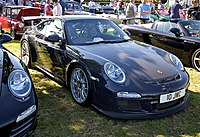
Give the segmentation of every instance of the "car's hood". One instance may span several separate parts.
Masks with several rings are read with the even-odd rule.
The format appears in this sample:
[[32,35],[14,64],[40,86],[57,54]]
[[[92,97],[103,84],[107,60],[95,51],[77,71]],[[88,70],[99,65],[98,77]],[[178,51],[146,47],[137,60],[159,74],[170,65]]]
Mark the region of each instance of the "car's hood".
[[[177,71],[173,65],[164,60],[164,58],[160,56],[157,52],[155,47],[149,46],[145,44],[143,44],[139,42],[134,42],[129,42],[120,43],[112,44],[102,44],[85,46],[81,46],[78,48],[80,48],[94,54],[95,55],[102,57],[111,61],[121,67],[125,72],[128,77],[132,78],[132,77],[146,81],[162,79],[168,77],[172,76],[177,74]],[[167,53],[165,56],[168,55]]]
[[22,8],[16,18],[20,20],[23,15],[23,17],[26,16],[40,16],[40,8]]

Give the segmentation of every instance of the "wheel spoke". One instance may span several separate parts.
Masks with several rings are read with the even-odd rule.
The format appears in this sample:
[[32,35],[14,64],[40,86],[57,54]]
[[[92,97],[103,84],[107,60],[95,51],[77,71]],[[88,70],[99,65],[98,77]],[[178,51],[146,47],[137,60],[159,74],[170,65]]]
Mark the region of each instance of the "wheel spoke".
[[200,58],[197,57],[193,59],[196,61],[200,61]]

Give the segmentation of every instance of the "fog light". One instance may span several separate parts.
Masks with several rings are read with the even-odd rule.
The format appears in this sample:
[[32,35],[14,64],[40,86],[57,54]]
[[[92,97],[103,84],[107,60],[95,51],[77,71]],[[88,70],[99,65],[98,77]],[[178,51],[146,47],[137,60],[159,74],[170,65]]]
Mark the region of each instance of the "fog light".
[[141,98],[141,95],[137,93],[133,92],[118,92],[117,95],[117,97],[124,98]]
[[18,122],[24,119],[36,111],[36,105],[34,105],[32,106],[20,114],[17,118],[16,122]]

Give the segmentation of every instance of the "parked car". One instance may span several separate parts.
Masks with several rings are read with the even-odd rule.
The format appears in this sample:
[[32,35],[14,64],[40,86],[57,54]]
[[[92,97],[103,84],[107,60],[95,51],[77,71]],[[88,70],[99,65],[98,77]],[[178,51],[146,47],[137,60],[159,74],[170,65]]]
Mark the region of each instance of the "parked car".
[[108,14],[114,14],[115,12],[114,8],[108,5],[104,5],[106,6],[101,6],[103,10],[103,13]]
[[36,94],[35,91],[34,86],[31,79],[27,68],[22,61],[21,61],[15,56],[2,46],[2,44],[8,42],[12,40],[11,36],[4,33],[0,35],[0,71],[0,77],[1,75],[0,81],[1,85],[0,100],[0,136],[3,137],[12,137],[27,136],[31,135],[36,127],[36,115],[38,107]]
[[24,22],[22,21],[21,17],[28,16],[39,16],[40,14],[40,9],[38,8],[29,7],[25,6],[5,6],[4,8],[3,6],[2,16],[0,16],[0,23],[2,23],[2,29],[6,32],[10,34],[11,34],[14,39],[19,39],[21,37],[25,30],[26,26],[30,25],[30,23]]
[[[95,14],[100,14],[104,13],[104,11],[102,7],[100,6],[102,5],[97,4],[93,7],[95,7]],[[82,5],[84,9],[84,11],[89,12],[89,6],[85,4],[83,5]]]
[[176,56],[165,51],[147,44],[131,40],[129,36],[124,32],[113,22],[108,19],[95,16],[82,15],[72,15],[68,16],[53,17],[43,21],[24,34],[21,40],[21,59],[27,66],[40,69],[45,74],[51,77],[56,81],[61,84],[69,86],[73,98],[78,104],[83,105],[91,104],[98,110],[104,114],[114,118],[131,119],[157,118],[169,115],[179,111],[186,107],[188,96],[189,77],[181,62]]
[[63,3],[65,3],[65,10],[64,14],[67,15],[89,15],[92,13],[84,11],[84,8],[80,5],[81,4],[75,1],[67,1]]
[[199,21],[191,20],[186,20],[188,21],[168,22],[162,22],[158,21],[153,23],[154,24],[150,24],[150,28],[147,28],[143,26],[133,25],[131,26],[127,25],[122,27],[122,28],[130,33],[132,39],[133,39],[147,43],[159,47],[168,51],[174,54],[181,59],[181,60],[185,65],[189,65],[194,67],[196,70],[200,71],[200,23]]

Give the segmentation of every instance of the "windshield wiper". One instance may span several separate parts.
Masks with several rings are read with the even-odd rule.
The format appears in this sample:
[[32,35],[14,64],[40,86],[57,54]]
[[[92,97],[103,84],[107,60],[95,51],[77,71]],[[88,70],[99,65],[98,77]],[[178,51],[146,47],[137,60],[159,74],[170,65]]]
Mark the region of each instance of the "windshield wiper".
[[122,40],[114,40],[116,41],[112,40],[107,40],[95,41],[91,41],[81,44],[82,45],[90,45],[95,44],[106,43],[104,44],[109,43],[116,43],[127,42],[132,39],[124,39]]

